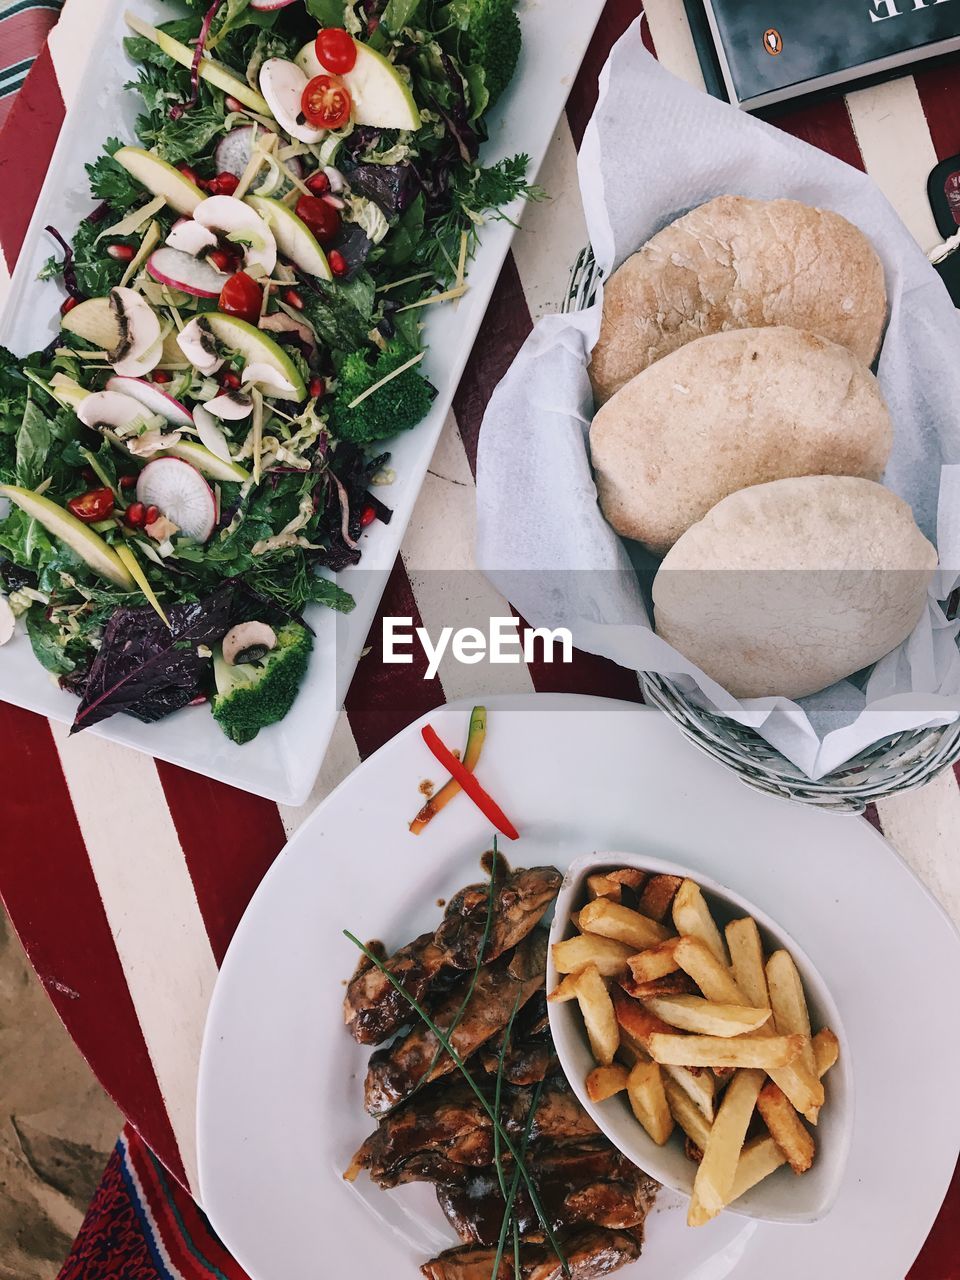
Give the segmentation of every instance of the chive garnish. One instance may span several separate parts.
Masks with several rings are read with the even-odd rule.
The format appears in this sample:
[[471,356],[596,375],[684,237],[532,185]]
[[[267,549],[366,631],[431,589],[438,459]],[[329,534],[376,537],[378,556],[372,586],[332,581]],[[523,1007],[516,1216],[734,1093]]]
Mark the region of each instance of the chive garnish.
[[419,1002],[412,997],[388,970],[382,960],[375,954],[351,932],[344,930],[344,936],[356,946],[360,951],[385,977],[423,1021],[449,1055],[482,1106],[504,1146],[515,1161],[518,1176],[523,1179],[538,1219],[561,1265],[562,1273],[566,1276],[571,1276],[569,1266],[544,1211],[537,1189],[519,1154],[518,1150],[450,1040],[440,1029]]
[[[506,1058],[509,1049],[513,1025],[520,1006],[520,996],[518,992],[513,1010],[505,1030],[503,1039],[498,1057],[498,1066],[495,1089],[494,1110],[498,1118],[501,1114],[501,1102],[503,1078]],[[494,1144],[494,1162],[497,1173],[501,1194],[506,1202],[507,1192],[506,1183],[503,1170],[498,1129],[495,1127],[493,1136]]]
[[[498,1280],[500,1268],[504,1252],[507,1235],[513,1218],[513,1207],[519,1186],[522,1164],[529,1142],[536,1113],[543,1087],[543,1081],[539,1081],[527,1117],[520,1152],[520,1159],[514,1172],[509,1192],[505,1195],[505,1210],[491,1280]],[[519,1236],[518,1225],[514,1222],[514,1262],[516,1278],[521,1276],[519,1257]],[[565,1274],[569,1274],[567,1265],[551,1236],[551,1241],[563,1265]],[[549,1231],[549,1227],[538,1210],[542,1225]]]

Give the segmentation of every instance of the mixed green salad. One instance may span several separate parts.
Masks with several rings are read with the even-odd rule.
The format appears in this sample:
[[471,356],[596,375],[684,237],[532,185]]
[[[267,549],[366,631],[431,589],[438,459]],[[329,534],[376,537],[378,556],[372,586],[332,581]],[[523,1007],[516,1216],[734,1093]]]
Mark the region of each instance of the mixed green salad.
[[541,194],[527,183],[525,155],[486,168],[477,160],[487,113],[515,73],[521,31],[512,0],[217,0],[189,0],[192,13],[155,28],[130,13],[126,52],[139,68],[132,88],[143,101],[135,145],[112,139],[88,172],[95,206],[70,239],[48,227],[58,249],[42,276],[61,280],[66,293],[58,338],[45,350],[20,359],[0,348],[0,644],[20,624],[44,668],[79,698],[75,730],[121,711],[150,723],[192,703],[207,702],[227,737],[242,744],[289,711],[307,667],[313,636],[302,614],[312,604],[348,611],[354,603],[331,574],[359,561],[362,530],[391,516],[382,490],[392,476],[383,442],[422,421],[436,393],[422,372],[424,308],[460,297],[480,228],[517,198]]

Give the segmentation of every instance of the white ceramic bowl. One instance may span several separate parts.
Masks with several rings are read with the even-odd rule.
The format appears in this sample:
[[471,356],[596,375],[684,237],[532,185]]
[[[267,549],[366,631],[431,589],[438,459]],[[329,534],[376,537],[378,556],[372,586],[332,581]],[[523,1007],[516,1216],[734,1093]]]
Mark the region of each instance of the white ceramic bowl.
[[[798,1177],[785,1165],[729,1206],[729,1212],[756,1219],[787,1224],[814,1223],[829,1213],[839,1192],[851,1143],[854,1108],[853,1076],[849,1045],[836,1004],[814,964],[795,940],[763,911],[738,894],[698,872],[678,864],[634,853],[595,853],[573,862],[566,875],[557,902],[550,938],[551,944],[576,933],[568,917],[586,901],[586,875],[622,867],[687,877],[699,884],[721,929],[730,920],[750,914],[757,922],[766,953],[783,947],[792,955],[803,981],[814,1031],[830,1026],[840,1040],[840,1059],[825,1078],[826,1100],[814,1133],[817,1150],[812,1169]],[[631,1160],[665,1186],[688,1197],[691,1193],[697,1166],[686,1157],[679,1129],[663,1148],[655,1144],[635,1118],[623,1092],[597,1105],[586,1095],[585,1078],[595,1065],[576,1001],[548,1005],[551,1029],[562,1068],[579,1100],[609,1139]],[[560,981],[550,950],[547,969],[548,991]]]

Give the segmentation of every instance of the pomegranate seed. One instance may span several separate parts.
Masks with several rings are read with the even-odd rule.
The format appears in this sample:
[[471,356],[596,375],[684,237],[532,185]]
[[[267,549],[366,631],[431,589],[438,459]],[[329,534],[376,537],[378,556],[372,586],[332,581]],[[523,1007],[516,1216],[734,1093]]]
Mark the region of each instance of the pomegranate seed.
[[81,473],[83,478],[88,484],[92,485],[100,483],[99,478],[91,466],[83,467]]
[[228,272],[232,270],[233,261],[230,255],[225,250],[217,249],[208,254],[208,258],[212,265],[222,272]]
[[304,308],[304,303],[301,294],[295,288],[289,288],[283,291],[283,301],[295,309],[302,311]]
[[119,476],[118,482],[120,490],[127,490],[135,488],[138,478],[136,474],[129,474]]
[[128,507],[125,514],[126,523],[133,528],[137,528],[142,527],[145,523],[146,509],[143,503],[135,502]]
[[181,174],[190,181],[199,186],[201,185],[201,180],[194,169],[184,163],[176,166]]
[[118,261],[125,262],[131,262],[135,255],[135,251],[132,246],[117,243],[107,246],[107,254]]
[[79,304],[79,300],[77,298],[70,296],[65,299],[61,306],[60,311],[61,315],[66,315]]
[[239,178],[231,172],[222,172],[215,177],[209,185],[210,189],[213,194],[232,196],[239,186]]
[[152,372],[151,377],[152,381],[157,384],[166,384],[172,381],[172,376],[168,371],[156,369]]
[[325,172],[321,171],[317,172],[307,179],[305,184],[312,194],[322,196],[330,191],[330,182]]
[[221,386],[225,389],[238,390],[241,385],[241,380],[238,374],[232,371],[228,370],[221,374],[219,381]]
[[348,274],[349,269],[346,261],[342,254],[337,250],[331,250],[328,254],[328,263],[334,275],[342,277]]
[[160,513],[158,508],[154,505],[146,507],[144,518],[144,523],[147,527],[159,519]]
[[225,100],[225,104],[229,112],[234,113],[243,113],[247,110],[237,99],[231,96],[227,96]]
[[365,528],[372,524],[376,518],[376,509],[371,505],[367,505],[363,510],[360,517],[360,522],[361,528]]
[[378,30],[380,23],[379,17],[371,17],[368,21],[368,34],[372,35]]
[[208,700],[208,696],[200,694],[188,704],[190,707],[205,705]]
[[310,381],[308,390],[311,398],[322,398],[326,392],[326,385],[324,379],[318,376],[314,376]]

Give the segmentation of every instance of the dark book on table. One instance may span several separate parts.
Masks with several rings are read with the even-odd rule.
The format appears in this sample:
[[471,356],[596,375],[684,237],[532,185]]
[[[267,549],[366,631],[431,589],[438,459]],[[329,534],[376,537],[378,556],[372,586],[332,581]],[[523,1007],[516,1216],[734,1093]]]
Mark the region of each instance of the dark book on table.
[[801,97],[905,72],[910,64],[960,51],[960,0],[685,0],[708,90],[750,111]]

